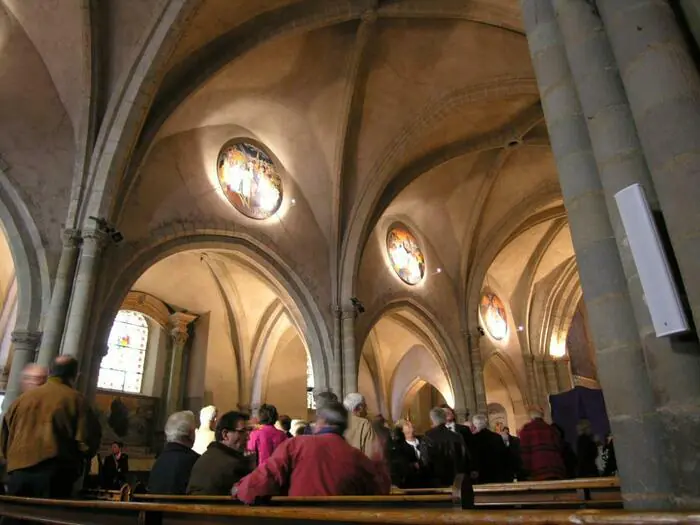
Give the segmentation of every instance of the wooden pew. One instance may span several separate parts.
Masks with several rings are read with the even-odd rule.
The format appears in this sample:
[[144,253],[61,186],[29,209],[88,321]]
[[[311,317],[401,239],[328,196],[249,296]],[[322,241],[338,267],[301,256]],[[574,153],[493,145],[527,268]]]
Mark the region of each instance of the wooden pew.
[[454,509],[410,509],[406,510],[373,508],[351,509],[300,507],[249,507],[241,505],[195,505],[96,501],[67,501],[4,497],[0,498],[0,516],[38,521],[44,523],[58,523],[62,525],[217,525],[288,524],[295,525],[312,521],[342,525],[369,523],[379,525],[409,524],[416,525],[567,525],[574,523],[584,525],[700,525],[700,513],[659,512],[629,512],[617,510],[594,511],[588,510],[571,512],[546,510],[532,511],[465,511]]

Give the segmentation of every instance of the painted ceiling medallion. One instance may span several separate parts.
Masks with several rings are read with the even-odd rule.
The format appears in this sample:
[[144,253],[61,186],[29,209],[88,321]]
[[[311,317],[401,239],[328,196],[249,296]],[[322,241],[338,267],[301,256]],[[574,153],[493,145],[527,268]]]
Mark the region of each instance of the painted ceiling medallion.
[[490,336],[496,340],[501,340],[507,335],[507,316],[505,307],[499,297],[492,293],[487,293],[482,296],[480,304],[480,312],[482,320]]
[[269,218],[277,212],[282,202],[283,197],[282,182],[273,161],[268,154],[259,148],[251,144],[243,142],[225,144],[218,157],[217,164],[217,173],[222,190],[231,204],[240,212],[249,218],[261,220]]
[[387,252],[393,268],[401,280],[410,285],[416,285],[422,280],[425,274],[425,260],[424,255],[418,244],[417,240],[413,234],[403,225],[396,225],[390,229],[387,235]]

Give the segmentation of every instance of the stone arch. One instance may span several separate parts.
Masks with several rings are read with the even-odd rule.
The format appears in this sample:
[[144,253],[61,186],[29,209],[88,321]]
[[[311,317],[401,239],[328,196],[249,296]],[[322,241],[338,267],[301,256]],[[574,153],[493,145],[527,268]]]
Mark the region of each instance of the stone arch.
[[47,313],[51,292],[51,281],[46,253],[37,227],[24,201],[2,168],[0,168],[0,222],[6,233],[15,268],[18,292],[18,306],[15,330],[33,332],[40,330],[42,317]]
[[[298,332],[305,335],[306,343],[314,365],[314,379],[319,388],[328,387],[333,359],[330,349],[330,337],[319,308],[309,290],[296,273],[278,256],[267,246],[250,235],[225,231],[210,231],[204,232],[194,232],[177,236],[168,236],[152,239],[143,245],[135,246],[132,252],[127,255],[121,267],[123,271],[105,292],[99,322],[92,333],[95,350],[99,348],[106,339],[111,321],[121,301],[135,281],[150,267],[162,259],[179,252],[205,249],[210,250],[235,251],[237,255],[250,261],[269,281],[277,284],[290,317]],[[93,361],[90,370],[95,370]]]
[[[507,356],[499,352],[494,352],[486,358],[484,364],[484,373],[485,377],[492,371],[501,381],[508,393],[512,405],[513,419],[510,423],[511,425],[516,424],[518,428],[527,422],[527,408],[530,403],[526,394],[527,390],[523,388],[519,380],[513,364]],[[487,391],[487,401],[489,396]]]
[[[372,329],[384,316],[391,316],[400,320],[421,339],[425,342],[425,347],[431,351],[448,379],[454,397],[456,410],[465,410],[468,406],[467,390],[464,385],[468,384],[463,376],[463,369],[456,346],[435,315],[413,298],[397,298],[388,302],[371,317],[365,327],[358,330],[358,348],[363,348]],[[400,316],[404,312],[411,317]]]

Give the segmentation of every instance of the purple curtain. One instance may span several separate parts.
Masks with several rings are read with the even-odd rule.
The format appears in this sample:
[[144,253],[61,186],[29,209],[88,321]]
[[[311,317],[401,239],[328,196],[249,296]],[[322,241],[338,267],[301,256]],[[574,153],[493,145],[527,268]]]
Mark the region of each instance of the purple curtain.
[[602,440],[611,431],[602,391],[590,389],[580,386],[576,386],[572,390],[558,394],[549,396],[553,422],[563,428],[565,433],[565,438],[575,450],[577,438],[576,425],[582,419],[588,419],[591,423],[594,435]]

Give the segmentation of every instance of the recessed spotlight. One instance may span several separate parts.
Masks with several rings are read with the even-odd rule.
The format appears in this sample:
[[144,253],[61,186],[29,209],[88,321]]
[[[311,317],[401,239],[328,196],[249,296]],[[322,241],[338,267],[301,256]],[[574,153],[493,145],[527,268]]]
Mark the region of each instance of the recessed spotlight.
[[293,207],[296,203],[296,199],[292,198],[291,200],[291,204]]
[[438,267],[436,270],[436,273],[440,273],[442,272],[442,268]]
[[521,325],[517,327],[517,330],[520,332],[524,331],[524,326]]

